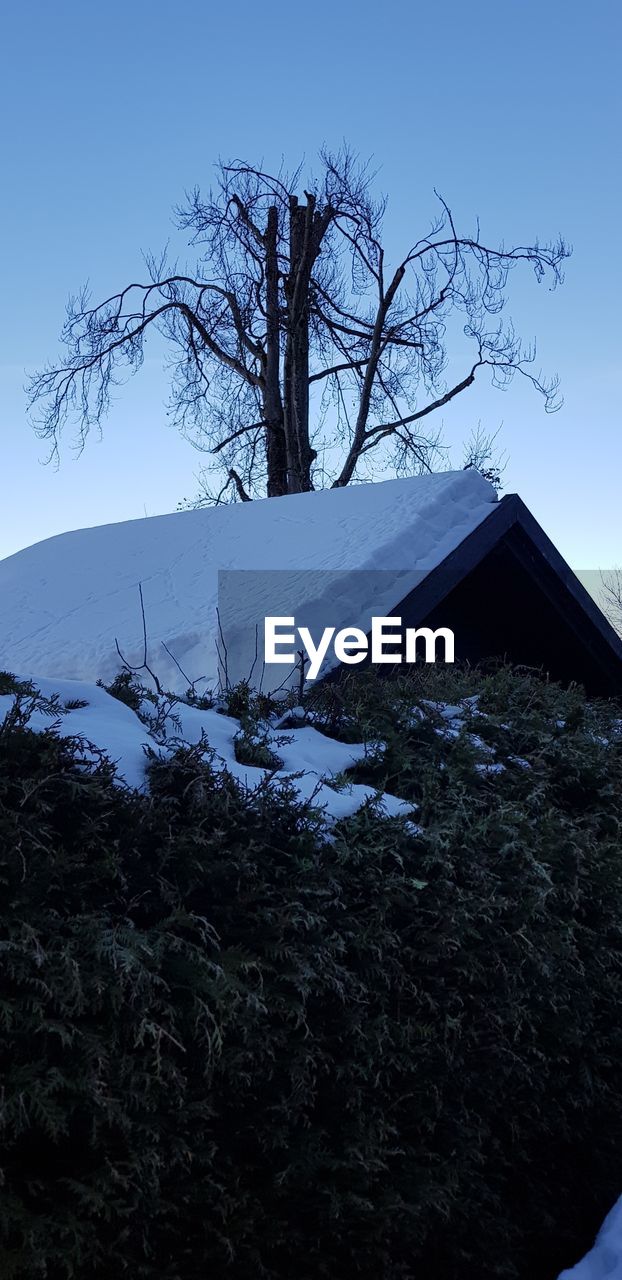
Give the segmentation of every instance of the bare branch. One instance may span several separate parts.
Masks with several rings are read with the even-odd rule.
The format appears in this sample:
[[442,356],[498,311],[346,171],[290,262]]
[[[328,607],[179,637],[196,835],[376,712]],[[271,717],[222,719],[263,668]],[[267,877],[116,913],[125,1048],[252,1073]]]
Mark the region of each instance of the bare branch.
[[244,435],[250,432],[269,427],[269,424],[262,420],[249,425],[241,427],[219,442],[211,451],[213,454],[217,454],[230,444]]
[[351,360],[340,363],[314,373],[309,376],[309,384],[321,380],[343,371],[350,370],[359,369],[367,363],[364,357],[357,360]]
[[229,472],[229,478],[234,484],[240,500],[245,502],[251,501],[250,497],[245,489],[241,478],[235,469],[231,468]]

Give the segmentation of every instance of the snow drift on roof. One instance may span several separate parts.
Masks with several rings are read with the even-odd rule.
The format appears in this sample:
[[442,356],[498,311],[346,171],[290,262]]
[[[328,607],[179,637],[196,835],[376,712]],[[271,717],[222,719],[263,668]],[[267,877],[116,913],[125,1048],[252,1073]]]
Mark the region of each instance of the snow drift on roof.
[[[299,575],[300,597],[329,591],[351,610],[343,624],[357,625],[353,610],[378,609],[379,602],[360,596],[366,575],[354,575],[359,585],[352,591],[352,570],[389,571],[395,580],[381,606],[390,609],[402,600],[412,582],[436,566],[489,515],[497,498],[493,487],[473,470],[436,474],[165,515],[75,531],[51,538],[0,561],[0,667],[50,677],[108,681],[121,667],[114,638],[130,663],[142,661],[142,623],[138,586],[142,583],[151,662],[165,688],[182,693],[188,684],[162,645],[164,641],[189,678],[215,684],[218,675],[216,614],[219,570],[287,570],[288,584]],[[246,602],[256,610],[260,601]]]

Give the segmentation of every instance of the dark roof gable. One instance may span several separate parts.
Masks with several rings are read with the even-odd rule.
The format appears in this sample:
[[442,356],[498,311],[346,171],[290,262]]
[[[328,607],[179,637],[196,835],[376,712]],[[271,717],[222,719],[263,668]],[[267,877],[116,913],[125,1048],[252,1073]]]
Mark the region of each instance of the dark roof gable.
[[506,656],[512,661],[524,661],[547,670],[553,678],[583,683],[590,692],[603,695],[622,694],[622,641],[518,495],[506,495],[489,514],[402,602],[399,611],[406,623],[445,625],[456,627],[456,655],[479,661],[488,656]]

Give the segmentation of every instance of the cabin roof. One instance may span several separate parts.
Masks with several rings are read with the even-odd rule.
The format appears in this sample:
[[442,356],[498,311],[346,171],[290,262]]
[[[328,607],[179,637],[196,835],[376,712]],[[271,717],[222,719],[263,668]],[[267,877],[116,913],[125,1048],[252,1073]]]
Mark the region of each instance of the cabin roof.
[[[404,610],[416,622],[437,615],[445,600],[501,546],[511,551],[510,567],[519,565],[552,605],[563,625],[596,670],[606,672],[606,688],[622,688],[622,643],[520,498],[511,494],[499,501],[493,487],[473,470],[435,474],[165,515],[75,531],[45,540],[0,562],[0,666],[24,676],[109,681],[121,667],[116,643],[129,663],[139,665],[143,657],[143,625],[139,586],[143,596],[149,661],[164,687],[182,693],[190,681],[216,684],[224,635],[231,680],[248,674],[254,631],[266,612],[291,615],[306,625],[366,626],[368,616]],[[491,592],[490,611],[498,605]]]
[[[23,674],[105,681],[121,668],[114,640],[130,663],[140,662],[144,641],[138,585],[142,585],[150,657],[164,686],[181,693],[188,684],[163,646],[163,641],[190,678],[214,682],[217,676],[219,571],[281,572],[293,607],[331,587],[343,602],[347,577],[364,598],[348,602],[364,611],[379,582],[366,574],[386,573],[386,584],[403,575],[390,598],[394,605],[411,585],[436,566],[485,520],[498,503],[494,488],[473,470],[433,474],[184,512],[78,530],[48,539],[0,561],[0,665]],[[229,621],[234,628],[263,606],[261,581],[258,577],[254,599],[248,598],[249,580],[246,576],[245,598],[230,602]]]

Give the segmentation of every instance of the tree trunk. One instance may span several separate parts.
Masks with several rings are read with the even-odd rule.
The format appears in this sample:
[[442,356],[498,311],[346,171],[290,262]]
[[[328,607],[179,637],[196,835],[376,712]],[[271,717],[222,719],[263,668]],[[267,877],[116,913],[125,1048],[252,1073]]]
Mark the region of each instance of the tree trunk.
[[277,244],[278,232],[278,210],[274,205],[268,211],[265,240],[266,300],[266,348],[265,385],[263,394],[266,429],[267,496],[280,496],[288,492],[288,472],[283,404],[280,383],[280,330],[278,262]]
[[288,309],[287,337],[284,374],[285,431],[287,440],[288,484],[290,492],[308,491],[312,488],[311,467],[316,455],[310,446],[309,429],[309,292],[311,272],[317,255],[316,238],[315,199],[308,195],[306,205],[300,206],[295,196],[290,198],[290,268],[286,285]]

